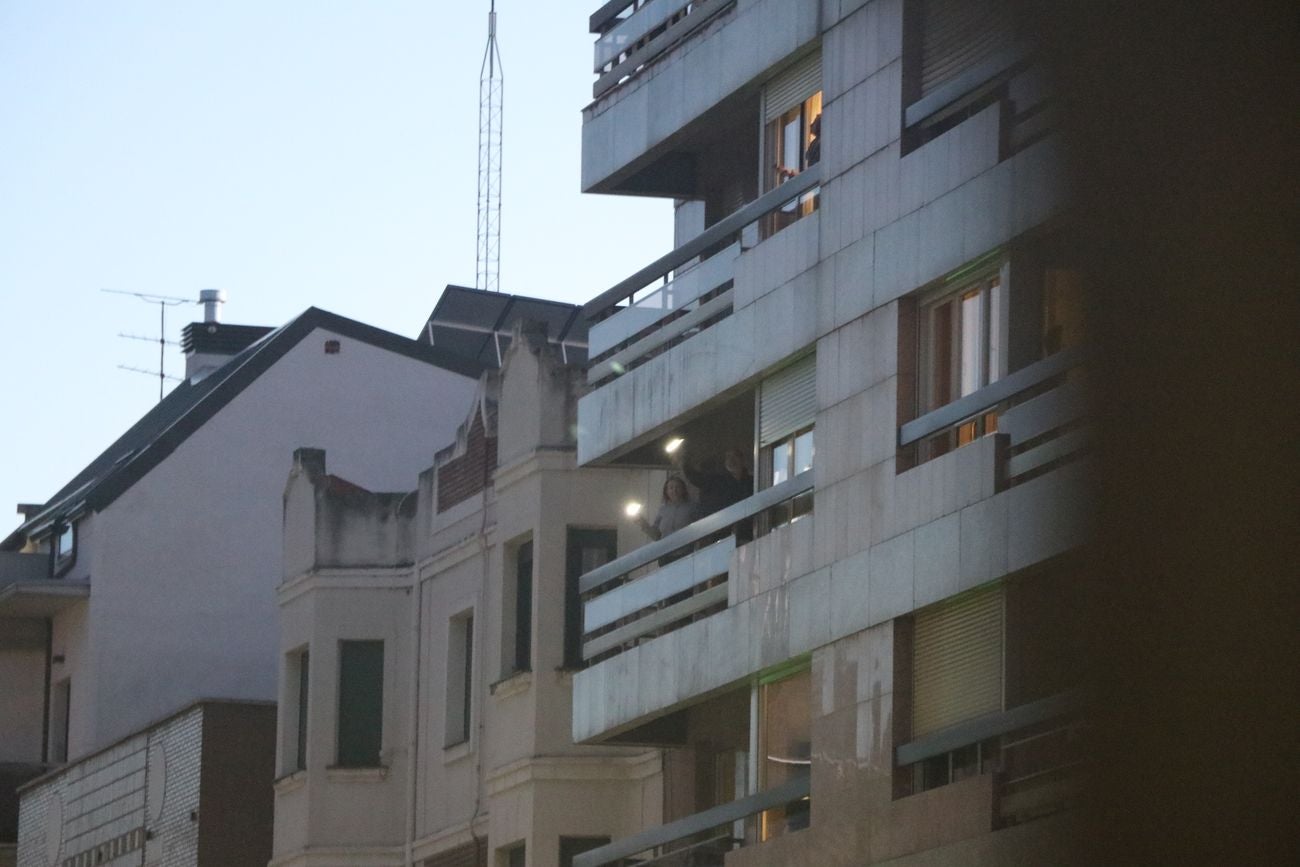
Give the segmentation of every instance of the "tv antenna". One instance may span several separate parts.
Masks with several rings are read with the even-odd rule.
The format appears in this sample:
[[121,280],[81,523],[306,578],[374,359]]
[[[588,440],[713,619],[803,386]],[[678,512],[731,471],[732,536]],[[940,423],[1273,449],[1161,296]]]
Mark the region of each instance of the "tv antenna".
[[167,345],[179,345],[174,341],[166,340],[166,308],[195,302],[190,299],[104,288],[100,290],[107,293],[132,296],[147,303],[159,305],[159,334],[156,340],[152,337],[119,333],[120,338],[157,342],[159,349],[159,369],[156,371],[119,364],[118,369],[158,376],[159,381],[159,402],[164,398],[166,379],[180,381],[180,377],[167,375],[165,368],[165,351]]
[[488,38],[481,69],[479,119],[476,265],[476,287],[488,291],[500,291],[499,278],[501,213],[501,190],[503,73],[497,44],[495,0],[491,0],[488,22]]

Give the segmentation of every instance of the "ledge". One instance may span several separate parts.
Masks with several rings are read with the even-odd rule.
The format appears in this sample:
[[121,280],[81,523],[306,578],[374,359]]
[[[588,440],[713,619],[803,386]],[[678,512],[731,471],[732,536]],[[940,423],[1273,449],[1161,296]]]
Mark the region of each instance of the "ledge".
[[527,691],[532,685],[533,674],[532,670],[521,670],[513,673],[489,685],[489,691],[492,696],[499,699],[507,698]]
[[300,769],[280,777],[273,782],[273,786],[274,792],[278,795],[284,795],[302,788],[307,783],[307,770]]
[[352,767],[330,766],[326,768],[327,779],[332,782],[361,783],[377,783],[382,782],[386,779],[389,770],[388,766],[365,767]]

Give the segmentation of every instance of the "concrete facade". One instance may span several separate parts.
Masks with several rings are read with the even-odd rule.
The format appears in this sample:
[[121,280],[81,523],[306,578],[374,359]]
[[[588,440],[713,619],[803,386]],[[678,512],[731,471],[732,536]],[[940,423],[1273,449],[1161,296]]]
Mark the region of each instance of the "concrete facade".
[[[697,795],[692,809],[666,809],[665,817],[684,821],[679,836],[652,827],[579,863],[593,867],[639,853],[662,854],[716,833],[721,841],[694,864],[1018,863],[1069,835],[1069,779],[1050,796],[1014,788],[1021,737],[1052,737],[1067,713],[1027,728],[1014,721],[1045,706],[1026,701],[1019,630],[1046,632],[1039,609],[1029,613],[1014,598],[1060,582],[1089,536],[1090,490],[1083,409],[1057,416],[1065,388],[1082,390],[1080,373],[1056,356],[1040,293],[1051,268],[1077,274],[1077,264],[1056,252],[1069,231],[1062,165],[1038,68],[1020,55],[987,58],[956,81],[918,97],[924,3],[907,0],[813,0],[776,4],[742,0],[655,57],[584,111],[584,188],[627,193],[656,166],[695,163],[740,104],[749,104],[762,132],[767,95],[813,50],[820,56],[820,176],[817,208],[762,238],[743,232],[730,286],[731,310],[640,358],[630,343],[618,345],[620,366],[579,401],[578,463],[593,468],[653,463],[659,444],[689,433],[748,394],[760,419],[767,376],[809,353],[815,353],[815,476],[809,512],[767,531],[759,511],[757,539],[738,542],[726,570],[726,608],[668,625],[649,608],[634,616],[656,625],[597,655],[574,678],[573,738],[580,743],[660,743],[698,769],[717,749],[716,736],[695,730],[697,713],[725,697],[752,696],[740,753],[750,764],[733,797],[761,798],[766,686],[797,670],[811,681],[805,740],[807,773],[807,825],[768,838],[768,823],[786,807],[763,803],[729,834],[720,830],[726,798]],[[913,654],[930,651],[913,630],[981,592],[1007,593],[1005,634],[996,639],[1002,693],[996,713],[967,715],[935,733],[913,731],[913,706],[926,686]],[[926,397],[939,386],[937,304],[977,297],[992,310],[961,346],[984,355],[985,377],[944,401]],[[617,590],[597,589],[616,573],[594,573],[588,603],[606,593],[651,593],[651,581],[632,570]],[[679,246],[709,185],[697,176],[695,197],[677,189]],[[771,483],[772,448],[757,437],[750,443],[760,490]],[[624,311],[602,296],[586,308],[597,320]],[[968,750],[984,750],[971,775],[959,768]],[[1032,436],[1023,434],[1023,418],[1041,410]],[[944,783],[926,776],[943,760]],[[684,543],[673,556],[703,557]],[[960,693],[961,675],[944,688]]]
[[[639,543],[617,519],[625,498],[646,499],[661,475],[577,470],[572,430],[581,366],[566,366],[540,335],[516,333],[500,372],[485,374],[457,433],[412,492],[372,494],[327,471],[324,452],[299,450],[284,496],[284,579],[280,586],[281,636],[280,729],[273,865],[380,865],[505,863],[508,851],[523,844],[529,865],[558,865],[562,838],[612,839],[659,820],[662,801],[659,751],[612,746],[576,747],[571,740],[572,671],[565,667],[566,577],[570,529],[616,529],[619,551]],[[378,757],[364,767],[339,767],[340,641],[383,641],[382,717]],[[517,598],[517,559],[531,545],[531,605],[524,616]],[[298,667],[305,651],[308,659],[305,736],[300,740],[301,684]],[[515,616],[530,618],[528,652],[520,654]],[[466,682],[466,623],[472,642]]]

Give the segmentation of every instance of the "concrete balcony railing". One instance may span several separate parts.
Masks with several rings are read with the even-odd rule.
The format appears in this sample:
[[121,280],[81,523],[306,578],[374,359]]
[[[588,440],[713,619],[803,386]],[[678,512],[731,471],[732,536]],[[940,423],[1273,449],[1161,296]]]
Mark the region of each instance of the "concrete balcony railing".
[[[779,187],[763,195],[706,229],[703,233],[625,279],[584,306],[583,314],[590,320],[588,381],[594,385],[637,366],[658,352],[730,314],[735,263],[742,250],[742,238],[749,229],[795,201],[816,195],[820,184],[820,165],[814,165]],[[712,251],[712,255],[692,265],[692,260]],[[656,280],[664,283],[652,288]]]
[[737,547],[732,533],[739,524],[749,528],[758,515],[810,492],[815,484],[811,469],[785,482],[759,492],[584,575],[578,584],[583,601],[583,660],[589,662],[610,656],[643,640],[668,632],[725,606],[728,602],[727,576],[732,552]]
[[750,835],[737,837],[735,832],[737,824],[770,809],[781,807],[810,798],[810,779],[805,776],[791,780],[772,789],[730,802],[611,843],[576,856],[573,862],[574,867],[605,867],[609,865],[635,864],[639,865],[670,864],[723,865],[726,852],[743,844]]
[[594,48],[594,72],[598,77],[593,87],[593,98],[599,98],[635,74],[724,10],[734,4],[735,0],[608,0],[589,18],[590,32],[598,35]]
[[999,488],[1013,485],[1081,453],[1089,444],[1090,432],[1084,423],[1087,413],[1085,384],[1080,376],[1070,376],[1084,363],[1084,351],[1078,347],[1061,351],[1012,373],[985,387],[903,425],[899,432],[899,449],[915,448],[924,441],[989,413],[996,413],[997,433],[1008,438],[999,469]]

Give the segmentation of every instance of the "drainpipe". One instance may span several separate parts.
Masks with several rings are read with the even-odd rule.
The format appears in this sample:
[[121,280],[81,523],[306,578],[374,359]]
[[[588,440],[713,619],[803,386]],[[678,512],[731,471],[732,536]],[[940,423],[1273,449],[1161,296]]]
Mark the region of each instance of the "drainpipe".
[[408,806],[406,820],[404,852],[404,867],[414,867],[413,849],[417,819],[417,785],[419,726],[419,691],[422,651],[421,643],[422,633],[422,595],[423,583],[419,573],[418,557],[416,557],[412,575],[412,590],[413,600],[411,620],[413,656],[411,667],[407,780],[407,790]]

